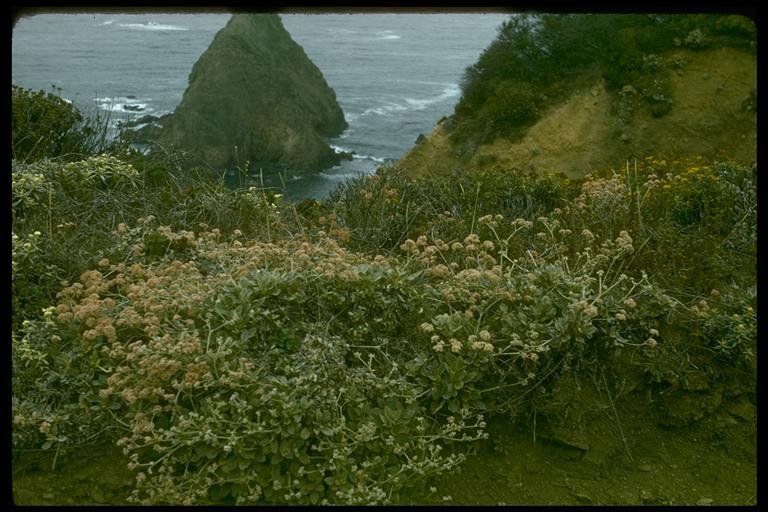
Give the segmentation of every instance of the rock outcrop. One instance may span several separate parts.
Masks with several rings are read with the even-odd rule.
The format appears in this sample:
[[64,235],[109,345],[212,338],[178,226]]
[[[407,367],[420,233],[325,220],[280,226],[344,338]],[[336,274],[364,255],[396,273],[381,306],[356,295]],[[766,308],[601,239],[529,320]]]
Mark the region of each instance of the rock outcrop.
[[173,114],[161,122],[162,127],[152,132],[154,141],[165,147],[171,147],[189,154],[192,162],[220,169],[243,168],[247,163],[251,170],[262,169],[265,173],[315,171],[335,165],[342,156],[329,147],[326,139],[342,132],[348,126],[334,92],[328,85],[319,70],[284,28],[278,14],[257,14],[237,13],[217,35],[208,48],[193,66],[183,98]]

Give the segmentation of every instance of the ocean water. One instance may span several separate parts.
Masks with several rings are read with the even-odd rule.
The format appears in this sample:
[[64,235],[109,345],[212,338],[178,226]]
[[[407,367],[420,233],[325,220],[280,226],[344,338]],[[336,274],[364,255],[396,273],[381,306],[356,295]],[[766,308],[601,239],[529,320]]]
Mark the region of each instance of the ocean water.
[[[460,94],[460,80],[466,66],[471,65],[496,36],[496,30],[508,13],[410,13],[290,14],[280,14],[285,27],[319,69],[335,92],[350,128],[329,143],[337,149],[355,153],[353,160],[309,176],[285,175],[286,195],[294,200],[324,196],[339,183],[356,176],[373,173],[378,166],[400,159],[414,144],[419,134],[428,134],[441,117],[452,113]],[[49,91],[54,87],[61,89],[61,95],[86,112],[109,112],[112,123],[148,114],[159,115],[172,112],[183,96],[191,68],[229,18],[230,14],[48,14],[21,18],[12,33],[12,81],[15,85]]]

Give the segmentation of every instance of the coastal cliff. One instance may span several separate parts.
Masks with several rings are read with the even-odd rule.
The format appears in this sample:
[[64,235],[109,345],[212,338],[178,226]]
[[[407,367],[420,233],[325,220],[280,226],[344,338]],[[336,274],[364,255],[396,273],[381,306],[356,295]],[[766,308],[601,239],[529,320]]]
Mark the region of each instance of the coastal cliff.
[[215,168],[249,167],[252,171],[260,169],[268,173],[287,172],[310,172],[336,165],[341,156],[328,146],[326,139],[342,132],[348,126],[334,92],[328,85],[319,70],[284,28],[278,14],[238,14],[233,16],[194,65],[182,100],[172,115],[160,120],[161,126],[149,132],[149,137],[160,145],[187,153],[192,162]]
[[[564,30],[551,28],[533,36],[524,31],[526,24],[510,22],[487,52],[466,74],[464,92],[454,115],[441,121],[431,134],[425,137],[396,165],[410,175],[478,170],[497,166],[541,173],[564,173],[575,179],[598,169],[623,167],[628,160],[648,157],[671,158],[688,155],[750,163],[756,159],[756,121],[755,100],[757,65],[749,21],[739,17],[675,18],[666,23],[613,17],[552,17],[543,23],[573,23],[572,40],[562,41]],[[603,23],[603,29],[616,31],[616,37],[605,43],[594,39],[587,23]],[[535,53],[540,46],[570,57],[556,59],[559,66],[549,66],[552,57],[546,52]],[[531,43],[533,57],[521,56],[514,44]],[[603,43],[604,51],[590,54],[583,48]],[[638,25],[655,37],[640,40]],[[525,64],[536,72],[515,75]],[[566,64],[579,58],[585,61],[568,69]],[[513,66],[501,58],[521,61]],[[623,22],[628,27],[616,29]]]

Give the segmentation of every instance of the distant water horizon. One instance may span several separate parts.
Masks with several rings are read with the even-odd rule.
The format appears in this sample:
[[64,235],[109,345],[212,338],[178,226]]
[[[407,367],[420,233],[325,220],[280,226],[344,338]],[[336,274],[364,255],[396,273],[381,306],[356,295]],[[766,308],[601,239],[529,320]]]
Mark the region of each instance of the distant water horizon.
[[[296,200],[325,197],[337,184],[354,177],[373,173],[378,166],[399,160],[414,144],[419,134],[428,134],[440,118],[451,114],[461,93],[460,82],[464,71],[496,37],[498,26],[510,15],[502,13],[462,13],[428,14],[380,13],[372,14],[280,14],[284,27],[320,70],[337,97],[350,128],[328,142],[333,148],[354,154],[353,159],[317,173],[286,175],[286,197]],[[158,116],[172,112],[181,101],[191,68],[229,18],[231,14],[43,14],[22,18],[14,26],[12,44],[12,83],[21,87],[50,91],[54,88],[84,112],[109,112],[113,123],[149,114]]]

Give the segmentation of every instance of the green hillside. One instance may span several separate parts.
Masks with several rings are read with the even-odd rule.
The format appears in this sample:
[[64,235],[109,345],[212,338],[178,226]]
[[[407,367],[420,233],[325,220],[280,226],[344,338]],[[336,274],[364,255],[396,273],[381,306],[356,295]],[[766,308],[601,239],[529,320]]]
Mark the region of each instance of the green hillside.
[[698,155],[711,159],[733,159],[747,163],[755,160],[756,136],[756,82],[755,25],[749,20],[738,16],[559,15],[550,14],[515,17],[500,27],[498,37],[465,73],[463,93],[453,116],[445,120],[398,164],[411,175],[443,169],[475,170],[497,165],[541,172],[564,172],[573,178],[601,168],[621,166],[628,160],[650,156],[665,158]]

